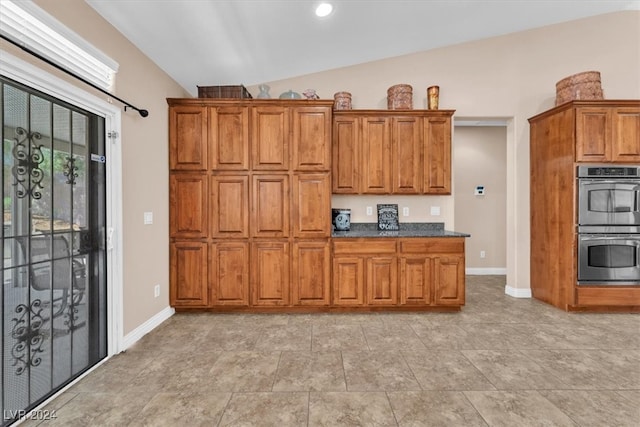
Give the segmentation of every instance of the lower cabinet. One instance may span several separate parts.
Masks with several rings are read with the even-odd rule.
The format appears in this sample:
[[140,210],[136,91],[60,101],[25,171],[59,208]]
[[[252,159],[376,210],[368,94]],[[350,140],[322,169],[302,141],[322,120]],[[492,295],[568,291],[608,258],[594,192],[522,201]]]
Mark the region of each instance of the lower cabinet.
[[170,279],[171,284],[170,291],[170,304],[173,306],[188,307],[207,307],[209,302],[208,287],[208,248],[206,242],[188,241],[186,242],[177,242],[171,243],[170,248],[171,270]]
[[291,295],[292,294],[292,305],[327,306],[330,304],[331,265],[330,256],[330,248],[328,239],[314,241],[298,241],[293,243]]
[[334,307],[366,309],[370,307],[439,307],[456,308],[465,304],[465,273],[464,238],[384,238],[294,239],[227,239],[208,242],[179,241],[171,243],[171,305],[180,308],[241,308],[260,307],[270,309],[304,307],[320,309]]
[[251,277],[250,281],[251,289],[251,304],[255,306],[287,306],[290,302],[289,296],[290,284],[289,241],[254,241],[251,245]]
[[249,306],[249,244],[245,241],[224,241],[212,243],[211,281],[210,279],[212,305]]

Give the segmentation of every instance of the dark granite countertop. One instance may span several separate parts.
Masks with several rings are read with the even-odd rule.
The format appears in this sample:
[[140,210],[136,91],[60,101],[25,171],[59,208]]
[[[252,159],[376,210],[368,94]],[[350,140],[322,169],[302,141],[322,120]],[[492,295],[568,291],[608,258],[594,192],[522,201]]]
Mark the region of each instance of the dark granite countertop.
[[448,231],[444,229],[444,223],[399,223],[399,231],[384,231],[378,230],[377,223],[351,223],[349,231],[339,231],[333,230],[332,237],[337,238],[343,237],[347,238],[376,237],[470,237],[470,234],[452,231]]

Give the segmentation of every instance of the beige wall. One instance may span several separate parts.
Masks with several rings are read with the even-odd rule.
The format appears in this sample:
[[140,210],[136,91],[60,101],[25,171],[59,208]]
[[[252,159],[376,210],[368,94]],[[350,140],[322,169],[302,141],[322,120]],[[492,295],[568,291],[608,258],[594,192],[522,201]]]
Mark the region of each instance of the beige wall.
[[[507,159],[506,155],[507,141],[506,126],[455,126],[452,148],[453,190],[455,209],[454,216],[456,229],[471,234],[466,243],[466,268],[494,269],[506,268],[506,187]],[[485,196],[477,196],[474,192],[477,185],[485,186]],[[480,251],[485,251],[485,259],[480,256]]]
[[[528,127],[526,119],[553,106],[555,82],[570,74],[591,69],[601,71],[605,96],[609,98],[640,98],[640,12],[626,12],[602,16],[486,40],[449,47],[276,82],[269,82],[272,94],[276,95],[291,88],[298,91],[314,87],[323,98],[331,98],[334,92],[345,90],[352,92],[354,108],[386,108],[386,88],[399,83],[413,84],[415,108],[424,108],[425,88],[436,83],[441,87],[440,108],[457,110],[456,117],[513,117],[508,133],[507,193],[513,196],[507,207],[507,240],[509,247],[508,269],[511,287],[529,288],[528,179]],[[131,331],[168,306],[168,143],[166,98],[188,96],[187,92],[166,75],[82,0],[35,0],[38,5],[121,64],[115,94],[150,112],[150,117],[143,119],[133,110],[122,115],[124,254],[124,334]],[[449,228],[454,228],[453,196],[397,199],[410,207],[410,221],[444,220]],[[334,204],[347,205],[355,210],[354,220],[364,220],[364,207],[384,198],[334,198]],[[63,74],[29,57],[0,39],[0,48],[31,62],[59,77],[66,78]],[[442,217],[431,218],[427,214],[430,205],[441,206]],[[142,221],[145,210],[154,212],[154,224],[146,227]],[[154,284],[161,284],[161,298],[153,299]],[[102,94],[68,79],[82,88],[106,100]],[[251,93],[258,94],[257,87],[250,87]]]
[[[123,272],[124,276],[124,334],[128,333],[168,306],[168,279],[169,275],[168,256],[168,121],[166,98],[189,96],[187,92],[163,72],[82,0],[35,0],[36,4],[119,63],[120,67],[116,79],[115,95],[128,101],[137,107],[149,109],[150,117],[142,118],[133,109],[123,113],[121,133],[122,154],[124,258]],[[105,100],[107,96],[71,78],[40,61],[33,58],[1,39],[0,48],[5,50]],[[146,210],[154,213],[154,225],[143,225],[143,214]],[[161,297],[153,298],[154,284],[161,285]]]
[[[395,84],[404,83],[414,86],[414,108],[424,108],[426,87],[440,85],[440,109],[457,109],[456,117],[489,117],[511,118],[507,130],[507,285],[518,290],[529,289],[529,131],[527,118],[555,106],[555,82],[569,75],[588,70],[600,70],[605,97],[611,99],[639,99],[640,94],[640,11],[628,11],[599,16],[494,38],[333,70],[268,83],[274,97],[290,88],[299,92],[313,87],[322,98],[331,98],[336,91],[352,92],[354,108],[386,108],[386,89]],[[415,203],[422,206],[437,204],[442,206],[442,218],[448,228],[455,229],[453,196],[425,197]],[[334,198],[333,204],[352,208],[356,213],[354,221],[361,220],[365,207],[374,201],[353,196],[348,200]],[[258,94],[258,87],[249,87],[251,93]]]

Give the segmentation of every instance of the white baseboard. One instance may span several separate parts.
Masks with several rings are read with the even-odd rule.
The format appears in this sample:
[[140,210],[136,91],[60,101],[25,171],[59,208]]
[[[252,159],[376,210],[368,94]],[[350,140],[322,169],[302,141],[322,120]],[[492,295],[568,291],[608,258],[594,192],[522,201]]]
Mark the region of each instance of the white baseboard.
[[506,285],[505,288],[505,294],[516,298],[531,298],[532,296],[531,289],[529,288],[516,288]]
[[168,306],[138,327],[125,336],[123,340],[122,351],[126,350],[145,335],[154,329],[168,319],[175,313],[175,309],[169,306]]
[[470,275],[506,275],[506,268],[466,268],[465,270],[465,274]]

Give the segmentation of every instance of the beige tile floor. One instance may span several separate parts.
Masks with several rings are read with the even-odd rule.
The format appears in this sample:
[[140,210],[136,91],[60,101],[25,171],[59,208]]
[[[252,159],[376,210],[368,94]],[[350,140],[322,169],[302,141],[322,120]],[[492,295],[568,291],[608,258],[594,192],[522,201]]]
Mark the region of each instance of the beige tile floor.
[[70,426],[393,426],[635,426],[640,426],[640,315],[567,313],[533,299],[517,299],[504,295],[504,276],[469,276],[467,280],[467,304],[460,313],[400,313],[291,315],[177,314],[125,352],[112,358],[50,404],[48,410],[56,409],[56,419],[43,424]]

